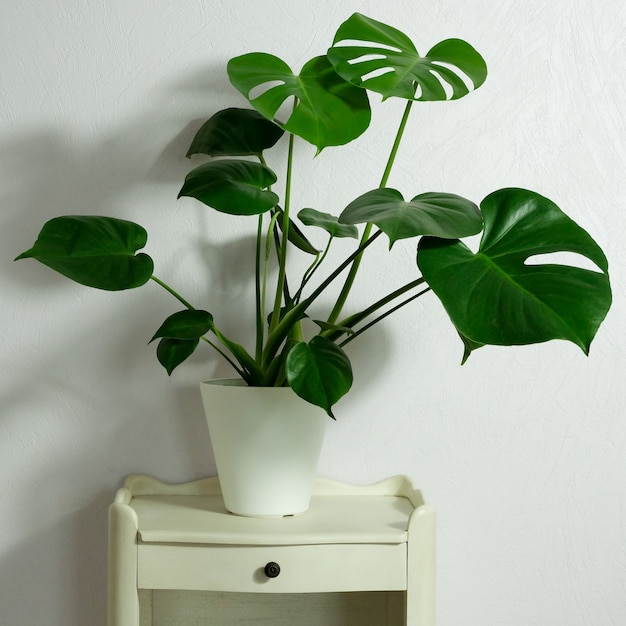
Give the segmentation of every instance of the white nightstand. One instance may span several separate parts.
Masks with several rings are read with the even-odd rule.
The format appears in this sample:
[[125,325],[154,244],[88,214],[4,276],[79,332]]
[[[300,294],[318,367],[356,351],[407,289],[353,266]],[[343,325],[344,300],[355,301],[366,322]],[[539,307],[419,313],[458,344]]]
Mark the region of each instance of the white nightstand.
[[183,484],[167,484],[145,475],[131,475],[119,491],[109,511],[109,626],[137,626],[262,624],[312,626],[435,626],[435,513],[405,476],[396,476],[373,485],[357,486],[317,478],[310,510],[299,516],[276,518],[249,518],[232,515],[225,510],[216,477]]

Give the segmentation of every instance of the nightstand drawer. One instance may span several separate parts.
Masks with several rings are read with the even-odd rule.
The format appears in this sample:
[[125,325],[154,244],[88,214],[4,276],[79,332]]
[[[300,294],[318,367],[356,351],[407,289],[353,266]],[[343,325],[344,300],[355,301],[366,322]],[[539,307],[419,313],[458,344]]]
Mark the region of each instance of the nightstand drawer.
[[[292,593],[346,591],[406,590],[406,544],[345,544],[278,546],[248,546],[140,543],[138,547],[138,587],[148,589],[169,589],[277,593]],[[267,563],[277,563],[281,571],[274,579],[267,576],[264,570]]]

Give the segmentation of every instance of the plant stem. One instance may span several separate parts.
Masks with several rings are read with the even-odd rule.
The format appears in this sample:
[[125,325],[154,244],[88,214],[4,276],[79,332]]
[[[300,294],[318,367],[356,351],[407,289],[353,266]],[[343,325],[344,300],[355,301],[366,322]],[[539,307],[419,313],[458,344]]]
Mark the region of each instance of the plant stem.
[[294,297],[294,301],[298,302],[305,287],[317,270],[322,264],[326,257],[330,249],[334,237],[331,236],[322,254],[317,254],[315,260],[305,272],[300,286]]
[[[365,309],[346,318],[338,322],[336,326],[351,328],[364,320],[381,308],[393,301],[405,293],[425,282],[423,276],[408,283],[385,296]],[[328,330],[321,333],[320,334],[330,339],[334,340],[342,333],[339,331]]]
[[[237,359],[243,369],[239,369],[231,358],[221,349],[204,336],[199,338],[201,339],[213,347],[237,372],[246,382],[250,377],[245,375],[251,368],[245,366],[241,359]],[[162,287],[177,299],[186,307],[191,310],[195,310],[196,309],[171,287],[153,275],[151,279]],[[212,331],[218,338],[223,345],[228,348],[228,343],[226,339],[215,326]],[[250,356],[248,360],[250,364],[254,363]]]
[[239,376],[247,382],[246,371],[238,367],[236,362],[232,359],[218,346],[214,343],[204,336],[199,338],[204,341],[208,344],[222,356],[231,366],[235,370]]
[[263,214],[259,214],[258,219],[256,242],[255,277],[255,297],[256,319],[256,340],[255,355],[257,360],[261,357],[264,335],[264,325],[263,321],[264,315],[264,300],[261,285],[261,263],[262,247],[263,225]]
[[[260,357],[264,339],[265,296],[265,283],[267,271],[267,260],[263,266],[263,287],[261,278],[262,268],[263,214],[259,214],[258,219],[256,241],[255,278],[256,334],[256,341],[255,354],[257,361]],[[261,165],[267,166],[266,160],[261,152],[258,156]]]
[[270,325],[270,332],[274,329],[279,322],[280,318],[281,305],[284,291],[286,274],[287,242],[289,227],[289,219],[291,182],[293,159],[294,134],[289,135],[288,157],[286,175],[285,192],[282,234],[283,232],[282,243],[280,248],[279,267],[274,305],[272,317]]
[[285,314],[276,327],[268,335],[266,343],[263,352],[262,366],[267,365],[274,357],[278,349],[289,333],[291,328],[304,314],[306,310],[325,290],[353,261],[355,257],[363,252],[363,250],[376,240],[382,233],[382,231],[378,231],[367,240],[327,277],[314,291],[310,296],[295,306]]
[[394,307],[393,307],[370,322],[348,337],[342,342],[339,344],[341,348],[377,323],[381,321],[396,311],[431,290],[430,287],[426,287],[425,289],[411,296]]
[[[328,318],[328,323],[335,324],[346,302],[352,287],[362,259],[362,254],[359,254],[354,260],[351,268],[343,287],[331,312]],[[402,137],[412,108],[413,100],[408,100],[406,105],[404,111],[388,160],[379,185],[379,189],[385,187],[387,183],[392,170]],[[370,237],[373,224],[368,223],[365,228],[362,236],[360,245],[362,246]]]
[[158,284],[172,295],[178,300],[187,308],[191,310],[195,310],[196,309],[173,289],[165,283],[153,275],[149,278]]

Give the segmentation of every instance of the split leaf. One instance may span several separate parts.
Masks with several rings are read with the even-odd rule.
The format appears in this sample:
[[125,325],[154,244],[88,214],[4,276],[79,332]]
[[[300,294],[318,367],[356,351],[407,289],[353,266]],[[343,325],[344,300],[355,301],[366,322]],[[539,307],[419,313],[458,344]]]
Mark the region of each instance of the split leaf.
[[[418,264],[428,284],[441,301],[460,334],[465,337],[466,356],[479,344],[512,345],[537,343],[555,339],[570,340],[588,354],[589,346],[610,306],[611,298],[607,261],[601,249],[588,233],[567,216],[550,200],[532,191],[512,188],[497,191],[486,197],[481,204],[485,227],[478,252],[474,253],[460,241],[426,238],[421,239],[418,252]],[[581,255],[597,266],[597,271],[559,262],[531,263],[534,256],[561,252]]]

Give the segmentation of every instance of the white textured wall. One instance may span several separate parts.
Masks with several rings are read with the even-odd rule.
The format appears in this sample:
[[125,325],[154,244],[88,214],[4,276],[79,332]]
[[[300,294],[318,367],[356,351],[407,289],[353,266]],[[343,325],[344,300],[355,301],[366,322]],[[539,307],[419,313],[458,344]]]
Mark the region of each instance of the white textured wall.
[[[244,253],[238,239],[248,232],[245,220],[213,218],[197,204],[174,199],[190,162],[182,157],[199,120],[224,107],[244,103],[227,82],[224,65],[231,56],[253,50],[271,51],[296,66],[325,49],[337,25],[355,9],[403,28],[423,51],[445,37],[467,38],[485,56],[490,68],[489,80],[477,93],[457,103],[417,106],[391,183],[408,194],[432,190],[452,191],[477,200],[500,186],[524,186],[544,193],[582,223],[605,249],[611,263],[615,304],[587,359],[573,346],[561,343],[518,349],[484,348],[461,369],[459,341],[432,297],[398,316],[353,350],[357,380],[353,394],[336,409],[340,419],[329,426],[319,474],[356,482],[372,482],[393,473],[409,473],[439,512],[439,625],[444,626],[611,626],[626,620],[626,397],[625,280],[625,5],[622,0],[403,0],[375,1],[234,0],[4,0],[0,24],[0,251],[0,390],[0,623],[4,626],[97,626],[105,623],[106,508],[124,475],[144,471],[175,482],[215,472],[195,383],[224,371],[215,361],[196,358],[168,380],[146,342],[175,304],[153,284],[133,293],[109,294],[76,286],[31,260],[14,264],[11,259],[31,244],[44,220],[62,213],[100,213],[133,219],[147,226],[158,274],[219,315],[230,310],[229,329],[240,321],[250,276],[223,276]],[[311,150],[299,149],[302,162],[314,169],[294,182],[304,204],[337,212],[354,196],[376,185],[400,108],[392,102],[378,113],[371,137],[310,163]],[[413,250],[399,243],[389,270],[412,272]],[[365,298],[371,286],[360,282],[357,295]],[[388,274],[374,268],[375,281]]]

